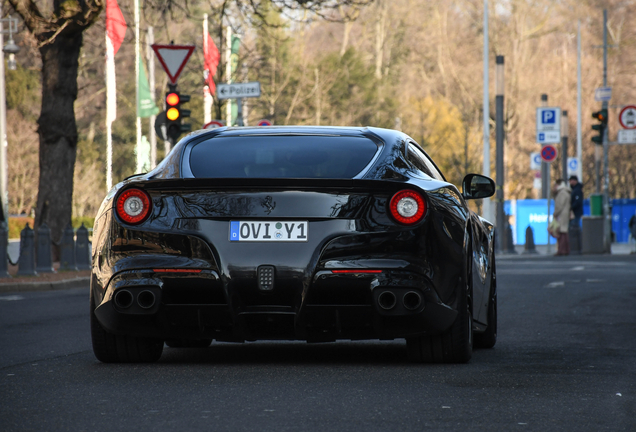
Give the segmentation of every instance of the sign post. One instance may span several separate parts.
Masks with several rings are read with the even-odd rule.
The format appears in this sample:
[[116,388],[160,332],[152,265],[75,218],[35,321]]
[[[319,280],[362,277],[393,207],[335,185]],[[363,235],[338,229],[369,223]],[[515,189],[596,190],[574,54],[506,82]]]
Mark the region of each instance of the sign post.
[[153,44],[152,48],[157,56],[160,63],[166,72],[170,80],[171,84],[176,85],[179,76],[187,63],[195,48],[195,45],[169,45]]
[[636,144],[636,105],[629,105],[624,107],[621,111],[619,115],[619,123],[624,129],[618,131],[618,137],[617,142],[620,144]]
[[543,161],[547,163],[552,163],[555,159],[556,161],[557,153],[557,148],[553,145],[549,144],[544,146],[543,147],[541,151],[541,157]]
[[[155,53],[161,65],[167,73],[169,80],[168,88],[175,105],[167,104],[164,111],[158,114],[155,120],[155,129],[157,133],[161,138],[169,143],[165,146],[167,152],[170,146],[174,145],[179,136],[185,131],[190,131],[191,124],[182,124],[182,117],[190,117],[190,110],[181,109],[181,103],[187,103],[190,99],[190,95],[181,95],[177,90],[177,82],[180,75],[196,47],[193,45],[171,45],[153,44],[151,46]],[[169,112],[175,113],[170,116],[166,115]]]
[[242,102],[242,98],[249,97],[260,97],[261,93],[260,86],[260,82],[249,82],[245,83],[221,83],[217,85],[217,97],[219,100],[224,99],[237,99],[238,115],[237,121],[239,126],[243,126]]
[[538,107],[536,111],[536,142],[540,144],[544,144],[561,143],[561,109],[558,107]]
[[[550,164],[556,160],[557,154],[557,150],[555,146],[551,144],[543,145],[541,152],[541,158],[543,162]],[[547,197],[547,205],[548,225],[550,221],[550,198],[551,193],[549,180],[549,176],[548,174]],[[551,242],[550,236],[548,236],[547,253],[549,254],[551,253],[550,240]]]

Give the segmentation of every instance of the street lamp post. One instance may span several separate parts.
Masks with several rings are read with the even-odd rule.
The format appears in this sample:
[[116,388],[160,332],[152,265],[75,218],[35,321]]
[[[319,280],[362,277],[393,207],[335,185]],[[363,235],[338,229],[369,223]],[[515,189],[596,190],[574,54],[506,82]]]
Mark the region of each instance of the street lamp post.
[[[0,220],[8,224],[8,178],[7,155],[6,120],[6,104],[5,85],[4,54],[5,52],[9,54],[8,68],[14,71],[16,67],[15,54],[19,51],[19,47],[13,41],[13,33],[17,32],[17,28],[18,20],[9,16],[8,18],[0,19],[0,46],[4,47],[0,55],[0,197],[2,214]],[[9,34],[9,41],[5,47],[4,43],[4,33]],[[9,24],[8,30],[3,29],[5,22]],[[0,6],[0,17],[2,11]]]

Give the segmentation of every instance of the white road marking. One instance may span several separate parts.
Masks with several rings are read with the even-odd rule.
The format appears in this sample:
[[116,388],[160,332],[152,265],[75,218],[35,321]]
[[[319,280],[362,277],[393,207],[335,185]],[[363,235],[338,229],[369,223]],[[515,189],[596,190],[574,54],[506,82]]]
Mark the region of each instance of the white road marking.
[[24,298],[24,297],[17,295],[13,295],[9,296],[0,296],[0,301],[14,301],[23,300]]
[[566,285],[564,281],[555,281],[557,282],[552,282],[546,285],[546,288],[554,288]]
[[586,268],[583,266],[576,266],[578,267],[574,267],[570,270],[575,271],[582,271]]

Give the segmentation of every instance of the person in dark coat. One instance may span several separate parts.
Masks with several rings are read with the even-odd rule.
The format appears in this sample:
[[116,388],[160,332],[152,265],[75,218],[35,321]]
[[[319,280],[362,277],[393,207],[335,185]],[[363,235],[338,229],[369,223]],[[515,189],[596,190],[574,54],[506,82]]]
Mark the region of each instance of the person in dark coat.
[[574,217],[570,221],[570,226],[575,226],[580,227],[581,223],[581,218],[583,214],[583,197],[582,184],[578,182],[578,178],[575,174],[569,177],[569,181],[571,190],[571,210]]
[[[630,219],[629,223],[629,227],[631,235],[631,240],[632,242],[636,242],[636,212]],[[636,253],[636,249],[630,253]]]

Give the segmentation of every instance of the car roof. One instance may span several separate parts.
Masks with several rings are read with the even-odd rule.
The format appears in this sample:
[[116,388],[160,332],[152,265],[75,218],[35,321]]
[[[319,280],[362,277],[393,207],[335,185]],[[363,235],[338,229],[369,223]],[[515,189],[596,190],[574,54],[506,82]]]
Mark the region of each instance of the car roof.
[[330,135],[337,136],[360,136],[368,134],[378,128],[362,127],[326,126],[302,126],[294,125],[292,126],[256,126],[234,127],[224,127],[211,130],[215,136],[275,135],[314,135],[318,136],[322,135],[326,136]]

